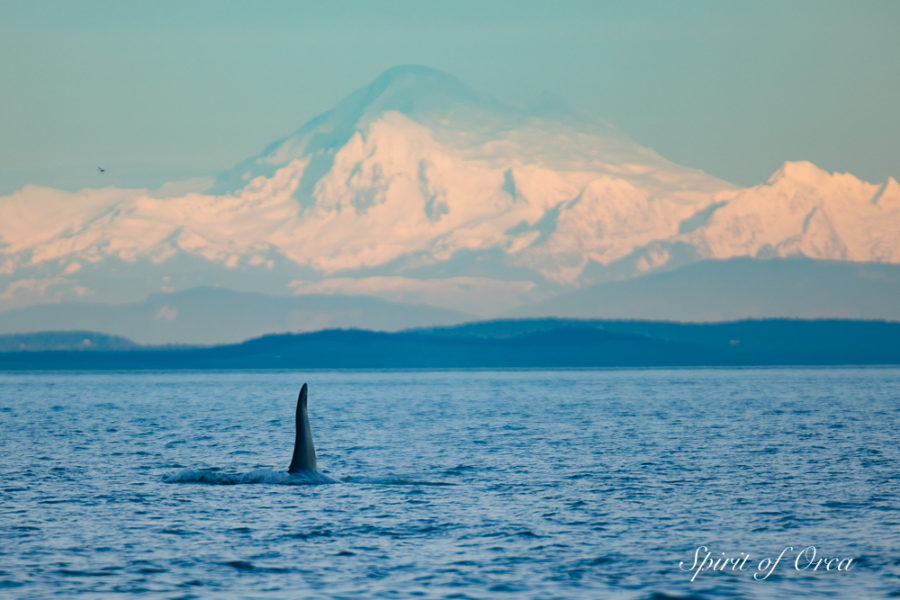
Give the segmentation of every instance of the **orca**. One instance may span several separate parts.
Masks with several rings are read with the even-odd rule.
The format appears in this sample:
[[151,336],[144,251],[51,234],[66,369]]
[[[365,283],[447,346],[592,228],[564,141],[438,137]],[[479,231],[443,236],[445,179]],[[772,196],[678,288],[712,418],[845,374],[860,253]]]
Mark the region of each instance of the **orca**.
[[295,418],[295,441],[292,459],[287,472],[276,472],[266,469],[258,470],[248,473],[235,473],[221,472],[217,469],[186,469],[179,473],[163,477],[165,483],[197,483],[219,485],[266,483],[297,485],[309,485],[338,483],[338,481],[322,473],[317,470],[317,459],[307,412],[307,402],[308,386],[304,382],[298,396]]
[[307,384],[303,383],[298,396],[295,419],[295,441],[292,459],[288,470],[289,474],[316,472],[317,468],[316,454],[312,437],[307,410]]

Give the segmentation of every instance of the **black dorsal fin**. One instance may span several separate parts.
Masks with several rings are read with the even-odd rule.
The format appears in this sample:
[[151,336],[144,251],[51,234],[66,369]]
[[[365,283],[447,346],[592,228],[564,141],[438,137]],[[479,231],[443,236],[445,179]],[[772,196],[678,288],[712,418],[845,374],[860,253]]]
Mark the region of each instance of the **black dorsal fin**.
[[315,450],[312,438],[307,411],[307,384],[303,383],[298,396],[295,419],[295,441],[292,459],[289,468],[289,473],[295,473],[305,471],[315,471],[317,467]]

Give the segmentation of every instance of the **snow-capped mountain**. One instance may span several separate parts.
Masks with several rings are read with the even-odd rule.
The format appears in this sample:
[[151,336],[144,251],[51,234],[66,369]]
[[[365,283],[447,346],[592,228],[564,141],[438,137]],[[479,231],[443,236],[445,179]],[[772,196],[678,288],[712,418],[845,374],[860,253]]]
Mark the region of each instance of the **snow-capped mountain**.
[[523,111],[484,97],[450,75],[423,67],[396,67],[298,130],[223,174],[207,189],[188,193],[108,188],[66,192],[32,185],[0,199],[0,310],[69,299],[111,302],[135,301],[158,291],[178,291],[204,284],[274,294],[335,294],[375,296],[394,302],[422,304],[489,316],[593,284],[636,277],[706,259],[797,257],[843,261],[900,263],[900,185],[892,178],[882,185],[863,182],[849,174],[830,174],[807,162],[788,162],[763,185],[742,189],[699,171],[673,164],[604,123],[569,111]]

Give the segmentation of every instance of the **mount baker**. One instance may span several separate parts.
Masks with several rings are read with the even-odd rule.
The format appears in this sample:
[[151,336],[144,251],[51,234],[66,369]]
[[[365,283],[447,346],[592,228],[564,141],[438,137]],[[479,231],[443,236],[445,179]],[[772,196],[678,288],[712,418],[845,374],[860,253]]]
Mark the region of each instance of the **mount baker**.
[[0,198],[0,311],[70,301],[113,303],[133,302],[158,292],[171,293],[203,286],[284,296],[330,295],[375,297],[388,302],[429,306],[485,316],[514,311],[589,287],[650,276],[708,260],[801,258],[842,263],[900,264],[900,185],[893,179],[874,185],[847,174],[825,172],[809,162],[788,162],[760,186],[741,188],[697,170],[676,165],[601,121],[562,109],[522,110],[483,96],[450,75],[427,67],[394,67],[296,131],[197,190],[186,193],[110,188],[69,192],[32,185]]

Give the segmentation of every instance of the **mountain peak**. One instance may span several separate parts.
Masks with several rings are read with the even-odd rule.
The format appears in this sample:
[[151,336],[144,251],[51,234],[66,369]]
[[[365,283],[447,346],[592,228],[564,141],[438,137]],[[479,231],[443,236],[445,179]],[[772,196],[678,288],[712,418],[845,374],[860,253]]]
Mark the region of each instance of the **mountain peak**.
[[373,80],[372,84],[380,83],[383,85],[390,85],[413,81],[433,81],[444,82],[467,87],[460,79],[448,73],[435,68],[423,65],[398,65],[390,68],[384,71]]
[[[271,144],[259,155],[246,160],[220,175],[207,191],[218,194],[235,191],[260,174],[271,178],[277,168],[304,156],[318,156],[310,171],[326,172],[330,167],[331,156],[352,138],[357,131],[365,130],[369,123],[380,118],[385,112],[398,112],[413,120],[427,121],[436,114],[442,118],[451,113],[495,116],[503,111],[503,105],[494,99],[480,94],[458,78],[440,70],[420,65],[400,65],[388,69],[366,85],[353,92],[328,111],[313,118],[292,134]],[[310,190],[303,188],[304,194]]]
[[379,113],[391,110],[410,115],[448,109],[456,105],[478,105],[484,107],[498,103],[478,93],[461,80],[445,72],[429,67],[418,65],[399,65],[386,70],[371,82],[351,95],[341,103],[355,112]]
[[831,173],[820,168],[810,161],[800,160],[802,161],[787,161],[770,177],[769,181],[770,185],[780,181],[791,181],[807,185],[819,185],[831,176]]

